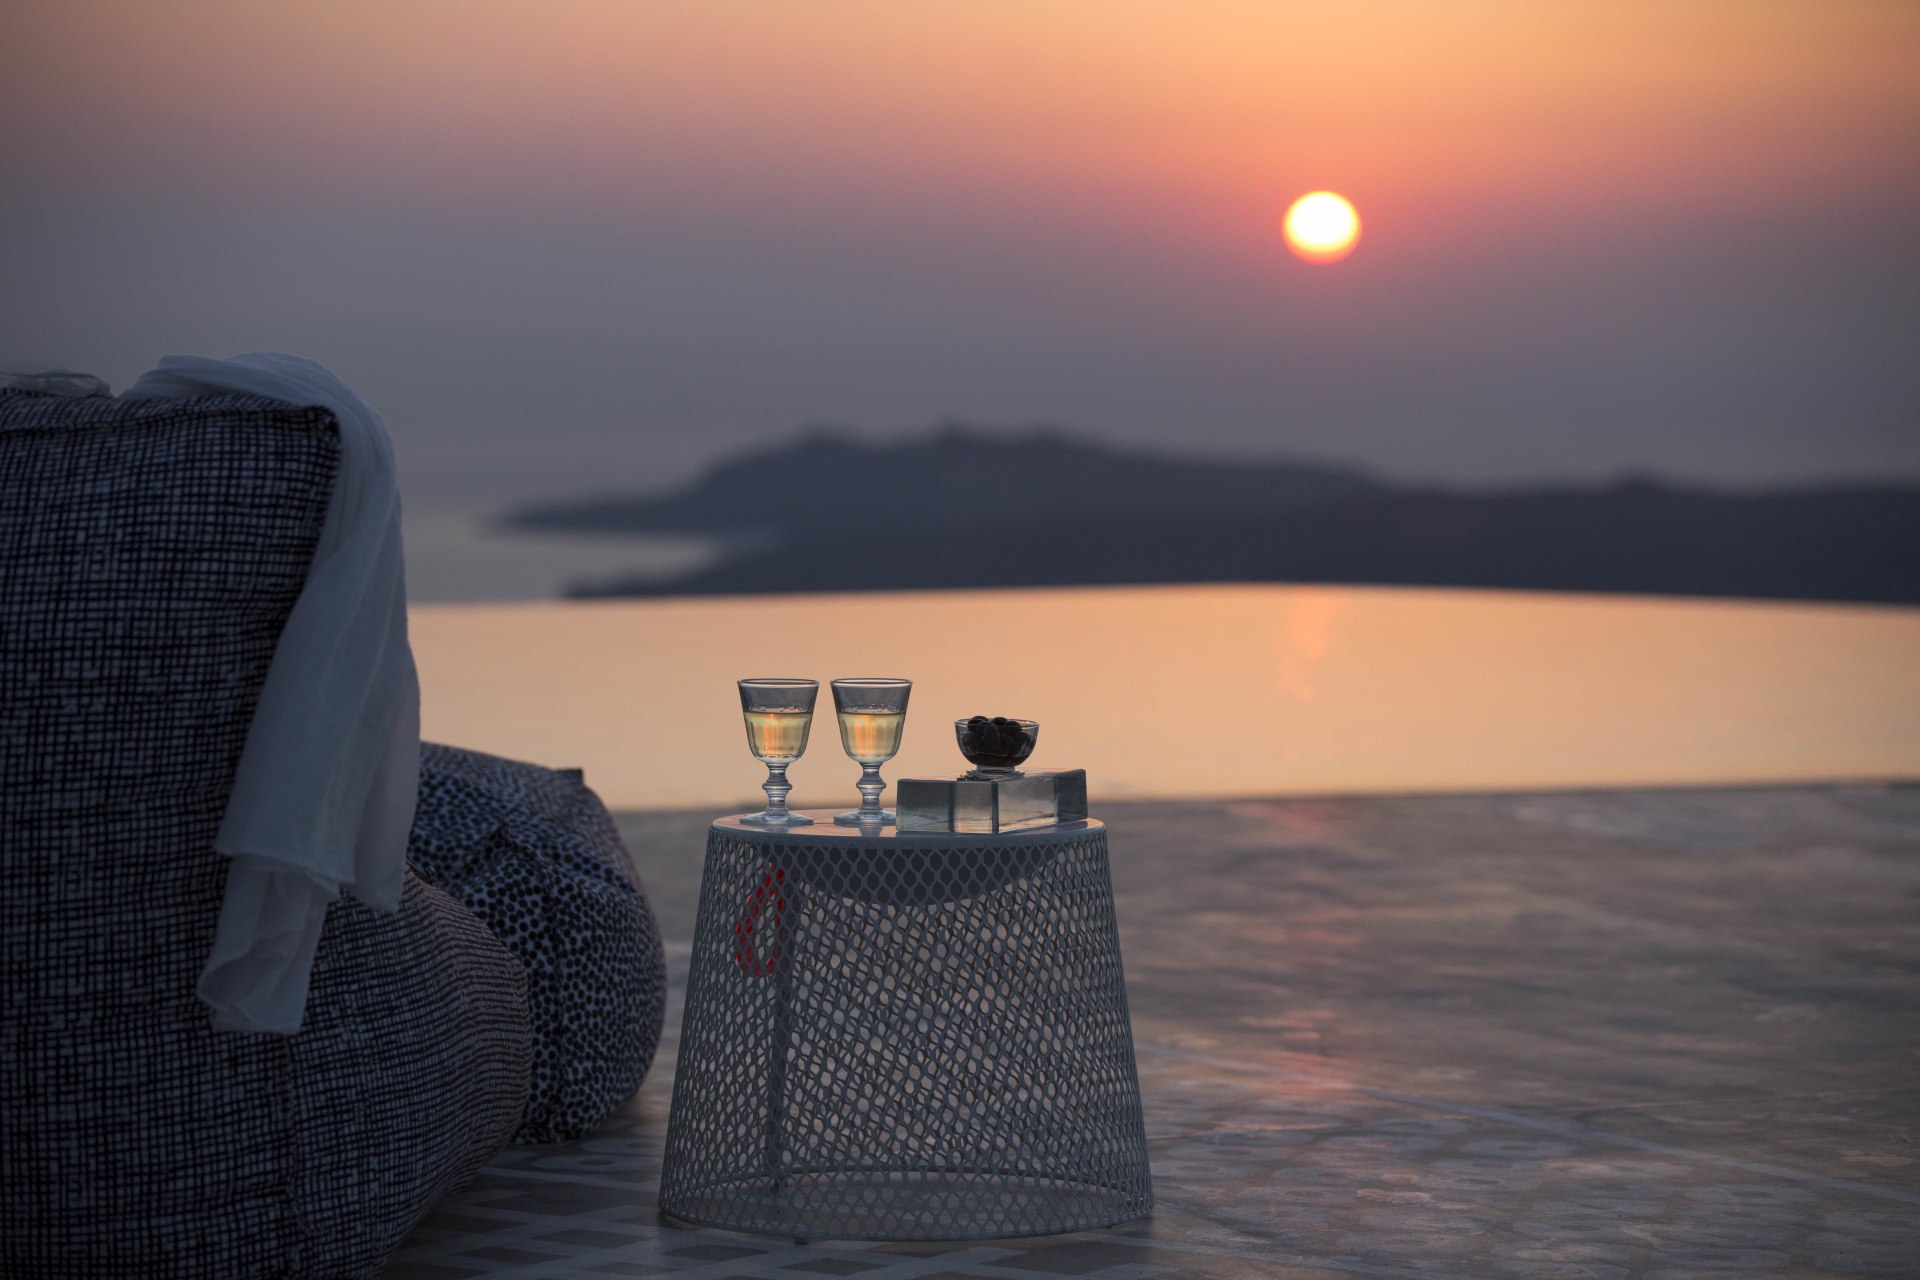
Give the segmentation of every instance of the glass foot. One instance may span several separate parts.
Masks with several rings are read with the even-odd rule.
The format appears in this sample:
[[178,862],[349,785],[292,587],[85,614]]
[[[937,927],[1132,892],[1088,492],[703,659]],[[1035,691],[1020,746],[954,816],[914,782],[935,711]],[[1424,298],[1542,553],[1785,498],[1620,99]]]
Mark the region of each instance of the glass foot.
[[764,812],[743,815],[738,819],[743,823],[770,826],[788,826],[811,825],[815,821],[811,818],[797,813],[772,813]]
[[896,821],[896,811],[889,809],[883,809],[876,814],[863,814],[857,810],[844,812],[836,815],[834,819],[835,824],[847,826],[881,825],[890,825]]

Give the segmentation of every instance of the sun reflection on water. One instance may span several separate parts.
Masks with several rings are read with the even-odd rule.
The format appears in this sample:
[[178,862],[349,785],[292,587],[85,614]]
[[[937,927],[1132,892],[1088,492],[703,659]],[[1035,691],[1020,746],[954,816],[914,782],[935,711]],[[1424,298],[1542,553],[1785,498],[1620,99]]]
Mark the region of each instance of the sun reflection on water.
[[[740,740],[733,681],[748,673],[834,677],[887,671],[915,679],[914,703],[890,777],[951,777],[962,769],[949,724],[971,714],[1022,716],[1043,724],[1032,768],[1083,766],[1098,799],[1233,797],[1319,792],[1702,784],[1920,775],[1920,610],[1382,588],[1202,586],[738,598],[415,608],[412,620],[428,737],[559,766],[579,766],[614,807],[748,808],[759,777]],[[797,806],[850,804],[858,768],[835,752],[813,750],[791,769]]]

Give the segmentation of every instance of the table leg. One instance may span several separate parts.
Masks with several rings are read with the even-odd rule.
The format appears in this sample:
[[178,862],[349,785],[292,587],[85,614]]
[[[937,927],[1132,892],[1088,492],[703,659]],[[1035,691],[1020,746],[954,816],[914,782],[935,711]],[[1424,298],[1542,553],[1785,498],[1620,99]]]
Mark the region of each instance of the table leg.
[[[790,1046],[789,1005],[791,990],[793,924],[797,916],[798,900],[791,915],[783,908],[775,918],[775,940],[779,957],[773,962],[774,994],[768,1079],[764,1163],[771,1190],[777,1195],[784,1189],[784,1170],[782,1159],[786,1105],[786,1062]],[[789,891],[797,886],[788,884]]]

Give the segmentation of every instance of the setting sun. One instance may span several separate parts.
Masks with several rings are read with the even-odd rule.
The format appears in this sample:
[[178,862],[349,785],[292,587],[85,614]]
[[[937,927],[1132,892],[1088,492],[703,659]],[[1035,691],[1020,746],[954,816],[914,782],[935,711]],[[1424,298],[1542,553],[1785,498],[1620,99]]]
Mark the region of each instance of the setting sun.
[[1309,262],[1330,263],[1338,261],[1350,253],[1359,238],[1360,222],[1356,211],[1346,199],[1330,191],[1316,191],[1300,197],[1291,205],[1284,219],[1284,236],[1296,255]]

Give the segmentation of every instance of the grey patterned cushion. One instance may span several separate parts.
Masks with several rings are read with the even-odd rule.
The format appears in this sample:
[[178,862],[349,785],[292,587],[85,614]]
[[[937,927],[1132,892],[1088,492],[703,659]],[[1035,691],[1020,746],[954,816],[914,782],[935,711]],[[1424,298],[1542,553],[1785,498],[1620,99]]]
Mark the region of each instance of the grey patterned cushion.
[[421,875],[456,897],[486,923],[525,965],[534,1042],[532,1090],[518,1142],[559,1142],[585,1134],[632,1094],[644,1079],[661,1035],[666,993],[664,954],[657,925],[638,876],[610,816],[577,770],[552,770],[461,749],[425,743],[421,761],[421,805],[410,840],[409,860]]
[[128,403],[0,391],[0,1065],[0,1273],[9,1276],[354,1276],[371,1274],[438,1194],[463,1181],[506,1139],[523,1114],[529,1051],[522,968],[474,917],[445,895],[410,877],[396,916],[342,901],[330,912],[315,968],[305,1030],[294,1038],[217,1033],[194,993],[220,905],[226,862],[211,850],[255,699],[319,533],[338,451],[328,414],[246,397]]

